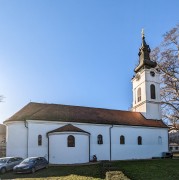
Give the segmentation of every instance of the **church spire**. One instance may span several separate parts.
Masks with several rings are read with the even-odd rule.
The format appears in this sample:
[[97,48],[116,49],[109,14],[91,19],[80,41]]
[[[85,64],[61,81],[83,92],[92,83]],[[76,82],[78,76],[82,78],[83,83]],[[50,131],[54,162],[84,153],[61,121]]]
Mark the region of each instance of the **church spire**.
[[150,53],[151,51],[149,45],[148,46],[145,40],[144,30],[143,28],[141,33],[142,35],[142,40],[141,47],[140,47],[138,55],[139,55],[139,63],[137,67],[136,67],[134,71],[136,72],[136,73],[142,69],[148,68],[146,69],[148,69],[156,67],[157,63],[156,65],[156,62],[151,61],[150,58]]

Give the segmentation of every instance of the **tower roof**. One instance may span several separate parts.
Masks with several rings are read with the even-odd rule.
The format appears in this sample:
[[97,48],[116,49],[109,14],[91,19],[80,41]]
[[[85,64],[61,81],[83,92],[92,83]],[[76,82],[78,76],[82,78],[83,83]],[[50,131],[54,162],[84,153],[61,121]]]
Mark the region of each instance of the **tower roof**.
[[136,72],[136,73],[142,69],[146,69],[155,68],[157,65],[157,63],[153,61],[150,60],[150,53],[151,51],[149,45],[148,46],[145,40],[144,30],[142,28],[142,40],[141,47],[139,49],[139,54],[138,52],[139,58],[139,63],[137,67],[136,67],[134,71]]

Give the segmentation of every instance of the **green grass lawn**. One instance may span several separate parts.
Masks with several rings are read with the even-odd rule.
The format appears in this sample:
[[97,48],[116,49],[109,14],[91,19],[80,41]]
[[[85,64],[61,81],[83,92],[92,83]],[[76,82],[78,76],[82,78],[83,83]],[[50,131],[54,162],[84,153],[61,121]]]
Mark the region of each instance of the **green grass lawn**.
[[116,162],[112,163],[119,167],[120,170],[128,177],[133,180],[175,180],[179,179],[179,159],[162,159],[158,160],[149,160],[131,161],[124,161]]
[[[179,159],[156,159],[154,160],[147,160],[125,161],[118,161],[112,162],[112,166],[116,169],[123,172],[126,176],[133,180],[172,180],[179,179]],[[47,169],[45,169],[38,171],[34,174],[14,174],[11,172],[2,175],[1,173],[0,178],[2,179],[11,179],[32,178],[41,178],[37,180],[41,180],[46,177],[49,179],[60,180],[98,180],[105,179],[104,175],[101,174],[101,168],[100,164],[93,164],[95,165],[73,166],[60,166],[50,167]]]
[[[1,179],[7,179],[24,178],[37,178],[52,177],[59,177],[63,176],[63,180],[64,178],[64,176],[74,175],[90,177],[93,178],[100,178],[99,166],[97,163],[96,165],[92,165],[76,166],[56,166],[50,167],[47,169],[43,169],[38,171],[33,174],[14,174],[13,172],[9,172],[5,174],[1,175],[0,176]],[[75,176],[73,176],[73,179],[75,180],[80,179],[78,178],[75,179]],[[70,180],[69,176],[68,179]],[[56,179],[58,178],[54,178]],[[82,179],[83,180],[84,178]]]

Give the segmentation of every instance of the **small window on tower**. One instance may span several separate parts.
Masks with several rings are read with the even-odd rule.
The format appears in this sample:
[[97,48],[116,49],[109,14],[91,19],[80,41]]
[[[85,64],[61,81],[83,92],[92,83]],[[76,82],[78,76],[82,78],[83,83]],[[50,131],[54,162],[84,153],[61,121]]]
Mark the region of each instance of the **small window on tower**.
[[138,88],[137,93],[137,101],[140,102],[141,100],[141,88]]
[[156,85],[152,84],[150,86],[151,95],[151,99],[156,99],[155,86]]

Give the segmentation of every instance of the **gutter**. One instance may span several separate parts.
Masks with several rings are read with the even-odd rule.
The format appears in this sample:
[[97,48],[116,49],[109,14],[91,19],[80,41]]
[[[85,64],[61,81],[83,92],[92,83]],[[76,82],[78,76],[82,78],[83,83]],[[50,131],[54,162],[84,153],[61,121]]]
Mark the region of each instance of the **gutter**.
[[24,124],[27,129],[27,158],[28,156],[28,145],[29,133],[28,124],[26,120],[25,120]]
[[169,146],[170,148],[169,143],[169,131],[168,134],[168,151],[170,150]]
[[110,162],[111,160],[111,155],[112,149],[111,136],[111,129],[113,128],[113,124],[109,129],[109,133],[110,143]]
[[49,162],[49,136],[47,132],[48,144],[48,164]]
[[89,134],[89,163],[90,161],[90,135],[92,134]]

